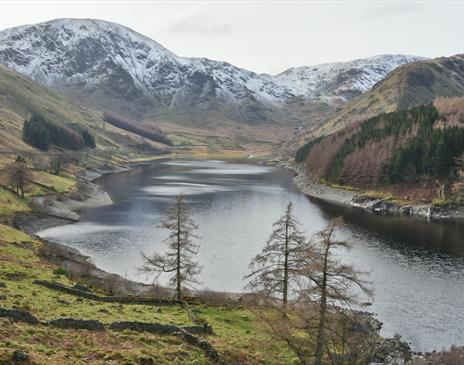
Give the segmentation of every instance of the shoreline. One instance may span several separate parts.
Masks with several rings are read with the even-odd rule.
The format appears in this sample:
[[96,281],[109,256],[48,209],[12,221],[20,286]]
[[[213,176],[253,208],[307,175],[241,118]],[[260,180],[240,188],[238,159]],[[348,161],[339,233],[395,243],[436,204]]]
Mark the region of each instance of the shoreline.
[[453,221],[464,222],[464,207],[459,207],[455,208],[449,207],[437,207],[430,204],[416,205],[418,204],[404,205],[381,198],[373,198],[352,190],[332,187],[315,181],[306,172],[305,167],[301,164],[298,165],[286,162],[281,163],[277,163],[277,166],[291,170],[296,174],[293,180],[296,187],[304,194],[312,198],[324,201],[329,203],[348,207],[361,209],[369,213],[387,216],[414,217],[432,222],[434,221],[449,222]]
[[[83,170],[76,177],[79,182],[84,183],[91,187],[90,193],[86,195],[84,199],[76,199],[71,195],[64,198],[56,199],[51,211],[39,213],[30,213],[20,214],[26,217],[24,225],[18,223],[17,228],[33,235],[44,243],[45,249],[42,253],[45,258],[75,273],[77,277],[85,277],[85,281],[96,288],[112,291],[131,296],[149,296],[156,292],[170,289],[161,288],[156,285],[130,280],[118,275],[103,270],[94,265],[89,256],[83,255],[80,251],[65,244],[44,239],[34,234],[43,229],[79,222],[79,216],[77,212],[82,209],[100,206],[100,204],[114,204],[111,199],[98,183],[98,179],[109,174],[129,171],[153,161],[148,161],[106,168],[96,168],[92,170]],[[312,182],[300,167],[296,166],[291,167],[278,165],[281,167],[290,169],[296,173],[294,180],[296,187],[303,193],[314,198],[323,200],[333,204],[340,204],[350,206],[357,194],[352,191],[334,188]],[[240,300],[247,293],[232,293],[216,291],[215,293],[225,297],[229,303],[240,304]],[[67,212],[61,216],[53,214],[57,209],[61,212]],[[74,213],[78,218],[69,218],[68,212]],[[375,319],[375,313],[365,312]],[[33,225],[41,229],[30,230]],[[269,163],[263,159],[262,163]],[[97,198],[97,202],[92,201]],[[414,351],[410,352],[415,355]]]
[[[71,223],[80,221],[80,211],[84,209],[112,205],[113,201],[107,192],[105,192],[97,181],[104,176],[115,173],[128,172],[138,167],[162,159],[158,157],[150,160],[129,162],[125,164],[110,166],[93,167],[89,169],[84,169],[76,173],[76,191],[64,194],[55,194],[33,197],[31,202],[32,212],[40,215],[44,215],[61,220],[66,220]],[[52,225],[52,223],[46,227],[50,228],[61,224]]]
[[[80,210],[114,204],[112,200],[106,191],[96,182],[105,175],[130,171],[140,166],[151,163],[156,160],[142,162],[137,162],[105,168],[94,168],[90,170],[83,170],[77,174],[76,179],[84,191],[75,192],[62,196],[56,194],[48,196],[39,196],[33,200],[35,210],[31,212],[17,213],[13,221],[13,227],[28,234],[41,241],[45,247],[40,254],[51,262],[62,266],[79,277],[85,277],[85,281],[97,288],[118,292],[123,295],[136,296],[149,296],[161,291],[170,293],[170,289],[151,284],[132,280],[125,278],[120,275],[103,270],[94,264],[91,257],[83,254],[77,249],[60,242],[44,239],[36,234],[42,230],[76,223],[80,221]],[[239,303],[241,298],[245,293],[225,292],[215,291],[214,293],[222,295],[230,302]]]
[[128,295],[142,296],[155,292],[155,285],[129,280],[119,275],[102,270],[92,263],[91,257],[84,255],[78,250],[62,243],[45,239],[36,234],[45,229],[76,223],[80,221],[80,216],[79,212],[83,209],[114,204],[107,192],[102,189],[97,180],[104,176],[109,174],[129,171],[148,162],[136,162],[125,165],[120,165],[112,167],[102,167],[82,170],[76,174],[76,183],[77,191],[62,196],[57,194],[36,197],[32,200],[33,212],[17,213],[13,221],[13,227],[30,235],[43,243],[44,247],[40,254],[51,262],[62,266],[78,277],[85,277],[85,281],[97,288],[118,292]]

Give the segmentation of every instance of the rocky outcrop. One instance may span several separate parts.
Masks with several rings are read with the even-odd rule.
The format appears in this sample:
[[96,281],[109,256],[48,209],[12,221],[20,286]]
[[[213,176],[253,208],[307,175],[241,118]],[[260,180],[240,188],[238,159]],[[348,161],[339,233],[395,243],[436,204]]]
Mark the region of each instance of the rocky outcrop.
[[364,195],[354,196],[349,205],[353,207],[359,208],[379,214],[398,216],[415,216],[431,220],[439,221],[440,220],[464,220],[464,207],[437,207],[429,204],[425,205],[402,205],[386,199],[374,198],[368,197]]
[[411,349],[409,345],[402,340],[401,336],[397,335],[391,338],[383,338],[376,346],[376,350],[375,361],[372,362],[371,365],[403,365],[407,363],[411,358]]
[[421,213],[423,208],[414,207],[413,205],[402,206],[386,199],[376,198],[372,198],[364,195],[360,195],[355,197],[351,200],[350,205],[353,207],[359,208],[373,212],[381,214],[389,215],[410,216],[414,214]]
[[20,213],[15,215],[13,222],[14,227],[23,231],[29,234],[33,234],[38,231],[43,230],[61,225],[69,224],[77,221],[74,219],[66,218],[43,213],[39,212],[27,212],[25,213]]

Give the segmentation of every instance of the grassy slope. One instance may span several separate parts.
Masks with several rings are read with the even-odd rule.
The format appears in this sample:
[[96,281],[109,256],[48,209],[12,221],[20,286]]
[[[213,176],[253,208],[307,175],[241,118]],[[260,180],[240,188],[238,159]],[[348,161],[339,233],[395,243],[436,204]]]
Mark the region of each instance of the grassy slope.
[[[33,151],[21,138],[23,122],[29,114],[35,112],[41,114],[51,121],[69,123],[77,123],[89,129],[96,138],[97,146],[99,150],[111,149],[116,150],[122,154],[135,154],[134,146],[146,143],[156,147],[161,145],[115,127],[107,123],[103,126],[102,114],[100,110],[88,108],[79,103],[74,103],[52,89],[38,84],[31,80],[5,67],[0,64],[0,165],[12,159],[14,155],[6,155],[1,153],[5,151]],[[159,116],[155,118],[150,118],[144,121],[161,126],[173,140],[175,144],[195,153],[240,153],[244,155],[250,154],[266,154],[270,151],[272,143],[285,138],[288,134],[288,129],[283,125],[273,125],[269,124],[252,126],[223,119],[210,115],[207,124],[201,123],[197,125]]]
[[[0,288],[0,295],[5,295],[5,299],[0,301],[0,307],[25,309],[43,320],[64,317],[72,317],[84,319],[97,319],[105,323],[122,320],[169,323],[180,325],[192,325],[186,312],[180,306],[162,307],[158,312],[152,306],[134,305],[122,305],[110,303],[99,303],[50,290],[33,284],[34,279],[54,280],[69,285],[75,284],[69,279],[53,273],[54,266],[42,260],[36,253],[41,244],[27,235],[4,225],[0,225],[0,281],[6,284],[7,288]],[[128,331],[94,333],[81,330],[64,330],[37,325],[15,324],[0,319],[0,361],[9,357],[14,350],[20,348],[28,351],[36,362],[42,364],[89,363],[105,363],[105,360],[114,359],[116,363],[135,362],[141,357],[152,357],[157,364],[206,364],[210,363],[201,351],[183,343],[174,337],[153,335]],[[294,360],[282,345],[270,339],[261,326],[254,318],[252,313],[245,309],[237,308],[194,306],[196,315],[207,320],[213,327],[216,334],[207,338],[231,364],[291,364]]]
[[107,123],[103,126],[102,114],[99,110],[85,108],[78,103],[73,103],[57,92],[15,72],[4,66],[0,65],[0,164],[6,160],[11,160],[12,155],[6,155],[1,153],[7,151],[34,151],[21,140],[23,121],[32,113],[39,113],[49,120],[59,123],[76,123],[88,129],[96,138],[98,150],[116,149],[122,154],[134,153],[133,146],[143,143],[148,143],[154,146],[159,145],[132,133],[116,128]]
[[0,217],[9,217],[13,216],[17,212],[22,212],[30,210],[27,204],[26,201],[20,198],[15,194],[10,191],[0,187]]

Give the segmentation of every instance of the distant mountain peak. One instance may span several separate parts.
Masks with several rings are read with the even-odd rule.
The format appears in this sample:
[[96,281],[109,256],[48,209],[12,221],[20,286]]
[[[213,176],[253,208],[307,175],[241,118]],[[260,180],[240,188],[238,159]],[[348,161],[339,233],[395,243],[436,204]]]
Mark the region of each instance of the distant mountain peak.
[[336,62],[291,68],[275,76],[275,79],[282,85],[291,85],[293,92],[297,95],[309,98],[328,97],[337,97],[348,100],[365,92],[396,68],[404,64],[420,60],[424,60],[426,58],[416,56],[392,54],[384,54],[342,62]]
[[281,114],[270,113],[295,98],[306,100],[319,99],[330,103],[332,99],[346,101],[366,91],[396,67],[420,58],[411,56],[393,55],[376,56],[366,59],[304,67],[293,68],[275,76],[260,74],[236,67],[226,62],[220,62],[204,58],[179,57],[157,42],[122,25],[102,20],[84,19],[56,19],[47,22],[7,29],[0,33],[0,62],[17,71],[41,83],[100,106],[118,108],[137,114],[155,113],[165,110],[180,110],[188,113],[217,111],[221,115],[226,112],[233,119],[255,122],[283,118]]

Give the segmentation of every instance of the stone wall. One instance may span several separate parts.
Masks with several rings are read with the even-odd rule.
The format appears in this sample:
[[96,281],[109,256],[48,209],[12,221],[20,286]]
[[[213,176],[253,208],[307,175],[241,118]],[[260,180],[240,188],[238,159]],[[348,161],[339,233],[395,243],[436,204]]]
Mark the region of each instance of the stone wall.
[[67,286],[54,282],[45,281],[41,280],[35,280],[34,284],[40,285],[51,289],[69,294],[88,299],[101,302],[116,303],[127,304],[150,305],[178,305],[182,303],[180,302],[171,300],[156,298],[127,297],[119,296],[102,296],[98,295],[72,287]]

